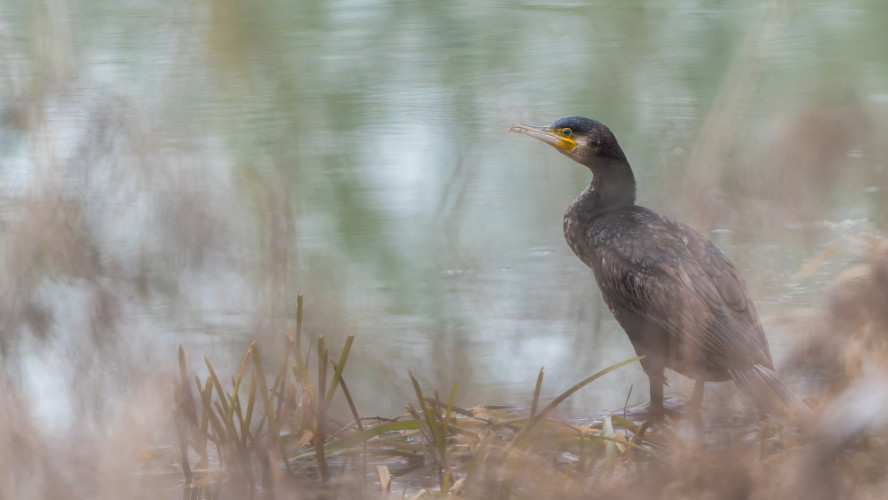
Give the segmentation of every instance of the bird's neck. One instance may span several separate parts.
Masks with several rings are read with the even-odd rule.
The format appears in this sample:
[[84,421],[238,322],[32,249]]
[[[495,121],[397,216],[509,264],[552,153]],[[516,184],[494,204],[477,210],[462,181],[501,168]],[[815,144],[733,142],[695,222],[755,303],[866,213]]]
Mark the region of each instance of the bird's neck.
[[593,217],[598,214],[634,205],[636,194],[636,183],[631,168],[625,159],[599,159],[597,163],[592,166],[593,179],[589,187],[576,199],[575,204],[579,204],[579,208],[589,216]]
[[624,161],[605,166],[610,168],[593,168],[593,181],[569,206],[564,216],[564,224],[563,229],[566,240],[576,254],[591,266],[587,253],[589,249],[585,243],[587,227],[593,219],[601,214],[628,207],[634,206],[635,198],[635,181],[630,166]]

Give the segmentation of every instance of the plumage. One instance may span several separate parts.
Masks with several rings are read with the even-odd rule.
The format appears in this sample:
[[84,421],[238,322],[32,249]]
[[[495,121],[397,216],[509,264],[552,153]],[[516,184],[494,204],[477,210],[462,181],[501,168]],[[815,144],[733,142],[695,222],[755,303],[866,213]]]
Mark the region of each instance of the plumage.
[[562,118],[546,128],[517,124],[510,129],[542,140],[593,171],[593,181],[566,210],[563,223],[566,241],[577,256],[592,269],[605,302],[627,334],[637,353],[646,357],[640,362],[650,380],[651,415],[658,419],[663,413],[664,369],[668,367],[696,381],[692,405],[700,408],[704,382],[733,380],[765,409],[783,415],[805,413],[808,408],[776,379],[771,354],[762,326],[739,271],[722,252],[698,232],[683,224],[635,204],[635,180],[629,163],[611,131],[599,122],[581,117]]

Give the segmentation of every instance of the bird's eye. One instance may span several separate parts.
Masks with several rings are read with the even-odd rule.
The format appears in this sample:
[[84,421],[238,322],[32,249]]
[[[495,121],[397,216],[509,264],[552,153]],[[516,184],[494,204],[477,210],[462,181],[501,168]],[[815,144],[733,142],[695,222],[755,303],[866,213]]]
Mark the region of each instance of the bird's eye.
[[564,128],[562,131],[563,136],[566,137],[570,137],[572,133],[572,130],[569,128]]

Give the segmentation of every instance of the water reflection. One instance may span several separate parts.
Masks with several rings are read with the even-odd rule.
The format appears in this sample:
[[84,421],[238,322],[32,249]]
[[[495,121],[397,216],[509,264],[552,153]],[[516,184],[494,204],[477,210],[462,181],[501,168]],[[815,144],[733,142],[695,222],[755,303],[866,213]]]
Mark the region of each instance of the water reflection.
[[[207,355],[222,374],[234,371],[247,344],[258,336],[271,350],[293,318],[297,293],[306,296],[306,332],[339,346],[346,333],[359,334],[347,375],[362,413],[395,414],[412,395],[405,373],[411,368],[426,385],[446,390],[459,379],[462,405],[528,401],[539,366],[546,366],[550,395],[602,367],[634,355],[630,345],[602,304],[592,277],[561,240],[561,213],[589,180],[588,171],[505,133],[513,121],[541,122],[574,113],[594,116],[614,128],[638,175],[641,202],[710,233],[749,280],[778,359],[799,334],[771,317],[814,303],[819,287],[842,262],[799,284],[790,280],[803,262],[828,243],[861,232],[884,230],[886,172],[884,66],[886,10],[877,2],[860,1],[839,12],[822,2],[787,8],[764,3],[735,8],[624,2],[436,4],[385,2],[298,2],[249,7],[223,0],[191,5],[146,5],[132,11],[114,4],[10,6],[1,33],[0,92],[3,96],[0,186],[3,225],[2,346],[10,373],[42,419],[92,422],[133,401],[126,391],[150,374],[174,369],[176,345],[185,344],[193,368]],[[644,400],[644,376],[634,367],[609,375],[608,382],[573,399],[586,410],[619,406],[634,383],[633,401]],[[722,142],[704,155],[693,156],[703,139]],[[47,384],[82,399],[77,405],[46,388]]]

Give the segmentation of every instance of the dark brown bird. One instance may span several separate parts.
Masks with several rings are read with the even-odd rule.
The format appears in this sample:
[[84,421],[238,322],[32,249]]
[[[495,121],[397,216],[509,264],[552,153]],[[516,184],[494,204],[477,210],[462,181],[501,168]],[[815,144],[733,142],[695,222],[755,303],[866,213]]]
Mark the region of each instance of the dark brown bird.
[[522,133],[543,141],[592,171],[592,183],[568,207],[563,220],[564,235],[573,252],[592,269],[605,302],[630,339],[650,382],[650,414],[655,420],[663,416],[664,368],[670,368],[696,381],[690,407],[696,411],[701,407],[704,382],[732,380],[765,410],[786,416],[808,412],[807,407],[777,380],[769,347],[753,303],[738,270],[711,242],[690,227],[635,204],[636,184],[631,167],[612,132],[599,122],[583,117],[561,118],[548,126],[513,125],[509,131]]

